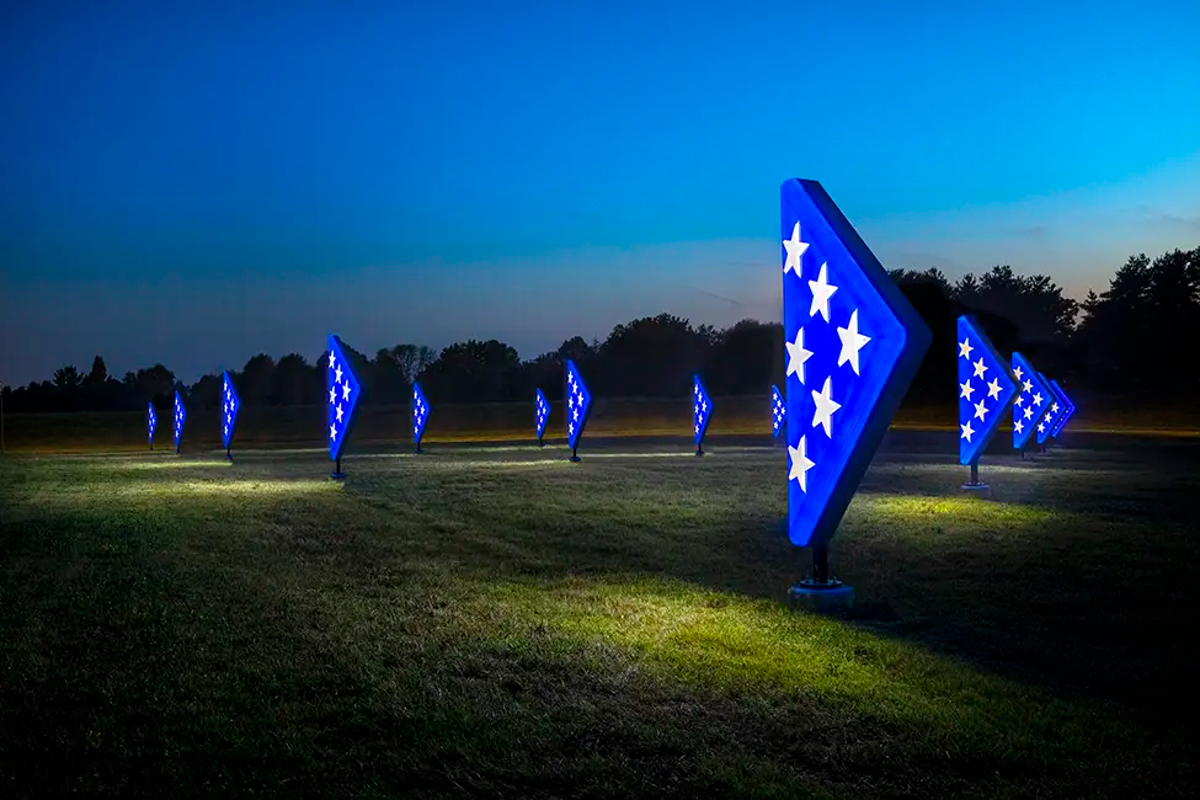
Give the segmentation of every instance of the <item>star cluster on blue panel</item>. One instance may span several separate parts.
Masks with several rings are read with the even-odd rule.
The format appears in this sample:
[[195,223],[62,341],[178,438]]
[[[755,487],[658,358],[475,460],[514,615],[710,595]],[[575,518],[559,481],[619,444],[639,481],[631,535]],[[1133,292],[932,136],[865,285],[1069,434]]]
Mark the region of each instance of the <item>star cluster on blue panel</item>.
[[240,401],[228,372],[224,372],[223,377],[222,406],[222,427],[223,445],[226,449],[230,448],[240,406]]
[[1013,352],[1011,360],[1012,374],[1017,382],[1017,397],[1013,400],[1012,413],[1013,447],[1018,450],[1025,447],[1048,403],[1051,393],[1038,373],[1021,353]]
[[361,387],[349,364],[336,337],[331,335],[328,344],[329,353],[327,371],[329,441],[330,459],[335,461],[342,453],[347,439],[352,416],[361,392]]
[[772,433],[773,437],[777,438],[785,427],[786,413],[786,404],[782,395],[777,386],[772,385]]
[[1002,358],[996,352],[991,343],[967,316],[960,316],[957,323],[958,345],[958,387],[960,463],[966,465],[976,462],[1002,419],[1004,410],[1016,392],[1016,388]]
[[713,408],[713,404],[699,377],[695,375],[694,380],[693,403],[694,440],[696,444],[700,445],[707,430],[710,421]]
[[569,448],[574,449],[587,421],[588,413],[590,409],[591,396],[576,366],[573,361],[568,360],[565,365],[565,390],[567,401],[566,428]]
[[412,415],[414,443],[419,446],[423,437],[428,419],[429,411],[429,405],[419,385],[414,383],[412,410]]
[[541,440],[549,420],[550,408],[542,390],[540,388],[536,390],[535,399],[535,427],[537,438]]
[[186,409],[177,390],[174,399],[174,444],[178,448],[180,444],[185,421],[186,421]]

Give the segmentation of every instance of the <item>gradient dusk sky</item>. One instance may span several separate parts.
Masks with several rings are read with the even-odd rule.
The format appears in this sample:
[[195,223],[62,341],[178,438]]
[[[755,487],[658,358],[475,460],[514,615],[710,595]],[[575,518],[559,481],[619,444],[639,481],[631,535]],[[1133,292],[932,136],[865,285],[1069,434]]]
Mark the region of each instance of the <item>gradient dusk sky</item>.
[[1047,272],[1076,297],[1101,289],[1128,255],[1200,247],[1200,2],[691,2],[171,3],[14,1],[0,7],[0,381],[26,384],[69,362],[85,370],[99,352],[114,375],[161,361],[189,383],[207,371],[240,367],[254,353],[320,355],[330,331],[367,354],[402,341],[441,347],[457,340],[499,338],[530,358],[574,335],[604,338],[615,323],[665,311],[723,327],[743,317],[780,319],[778,185],[790,176],[819,179],[887,267],[941,267],[951,278],[1005,262],[1021,273]]

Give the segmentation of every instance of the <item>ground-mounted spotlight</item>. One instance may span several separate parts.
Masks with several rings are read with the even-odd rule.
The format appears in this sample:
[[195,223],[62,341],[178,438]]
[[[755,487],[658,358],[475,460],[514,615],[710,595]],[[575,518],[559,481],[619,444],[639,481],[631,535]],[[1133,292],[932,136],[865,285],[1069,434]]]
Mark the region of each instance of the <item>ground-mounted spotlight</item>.
[[1059,394],[1054,381],[1047,379],[1044,375],[1040,375],[1044,383],[1050,390],[1051,395],[1049,404],[1037,425],[1037,442],[1041,447],[1043,453],[1047,451],[1047,444],[1057,424],[1065,414],[1067,409],[1066,403]]
[[547,426],[550,414],[550,407],[542,390],[538,387],[535,394],[535,429],[538,446],[543,447],[543,439],[545,430]]
[[571,360],[567,360],[564,366],[564,395],[567,399],[566,422],[567,443],[572,452],[570,461],[579,462],[577,447],[590,413],[591,396],[575,364]]
[[181,397],[177,390],[174,396],[174,442],[177,454],[181,454],[181,443],[184,426],[187,414],[185,406]]
[[773,438],[778,438],[780,434],[785,429],[786,411],[786,404],[782,394],[776,385],[772,385],[772,434]]
[[419,454],[423,452],[421,444],[425,431],[429,414],[429,405],[418,383],[414,382],[413,388],[412,411],[413,437],[415,452]]
[[1051,391],[1027,359],[1020,352],[1013,352],[1011,359],[1011,372],[1017,383],[1017,397],[1013,400],[1012,417],[1013,447],[1021,452],[1024,458],[1025,448],[1052,396]]
[[929,345],[931,332],[820,184],[815,181],[792,179],[781,185],[782,270],[786,348],[786,418],[788,453],[788,532],[792,543],[813,548],[813,576],[792,587],[790,596],[804,604],[844,606],[852,602],[854,591],[829,575],[827,547]]
[[1068,420],[1074,415],[1076,408],[1073,402],[1067,394],[1061,388],[1053,379],[1051,383],[1052,390],[1059,396],[1061,402],[1065,403],[1066,409],[1059,418],[1051,432],[1053,438],[1057,439],[1064,428]]
[[223,375],[222,406],[222,441],[227,452],[226,459],[232,461],[231,450],[231,444],[240,408],[240,400],[227,370]]
[[709,425],[714,406],[712,401],[701,381],[700,376],[694,376],[693,403],[694,439],[697,449],[696,456],[703,456],[702,442]]
[[978,475],[978,461],[1001,421],[1005,409],[1016,392],[1016,387],[1003,360],[972,317],[963,314],[957,320],[959,436],[960,464],[970,465],[970,480],[962,488],[969,491],[986,491],[988,486],[980,481]]
[[328,342],[327,386],[328,396],[328,428],[330,457],[336,464],[330,477],[335,480],[344,480],[346,476],[342,469],[342,457],[347,440],[355,419],[355,414],[362,387],[353,372],[349,360],[345,357],[339,338],[330,334]]
[[153,450],[154,435],[157,423],[157,416],[152,402],[148,402],[147,425],[149,444],[149,449]]

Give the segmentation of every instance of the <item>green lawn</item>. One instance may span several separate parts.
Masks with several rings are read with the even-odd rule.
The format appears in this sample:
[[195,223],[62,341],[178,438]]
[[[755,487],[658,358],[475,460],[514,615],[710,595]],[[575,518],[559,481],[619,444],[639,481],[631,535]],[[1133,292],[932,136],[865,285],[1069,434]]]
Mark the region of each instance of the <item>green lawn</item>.
[[785,542],[784,454],[772,449],[711,447],[705,460],[632,441],[628,452],[586,452],[580,465],[551,450],[438,448],[427,454],[350,457],[345,486],[325,479],[330,464],[317,453],[244,454],[230,467],[216,455],[0,458],[0,796],[366,796],[1147,797],[1197,796],[1196,672],[1200,475],[1184,446],[1066,449],[1034,463],[999,457],[982,469],[995,488],[992,501],[962,496],[963,468],[897,453],[876,460],[831,549],[833,570],[856,587],[860,604],[846,621],[786,609],[786,588],[805,571],[804,553]]

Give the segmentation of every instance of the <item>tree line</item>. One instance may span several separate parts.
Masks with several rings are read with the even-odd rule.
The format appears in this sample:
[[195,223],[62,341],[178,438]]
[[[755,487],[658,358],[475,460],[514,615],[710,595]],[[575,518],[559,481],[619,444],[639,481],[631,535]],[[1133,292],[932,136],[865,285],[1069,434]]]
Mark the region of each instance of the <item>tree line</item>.
[[[927,403],[952,400],[957,316],[973,312],[1002,354],[1021,349],[1044,372],[1069,385],[1100,393],[1189,400],[1200,387],[1200,349],[1190,345],[1200,325],[1200,247],[1190,251],[1173,250],[1154,259],[1133,255],[1114,275],[1107,290],[1077,303],[1046,275],[1018,276],[1009,266],[997,266],[978,276],[969,273],[953,283],[939,270],[892,270],[892,277],[934,333],[933,343],[909,391],[908,402]],[[526,401],[539,386],[551,400],[561,399],[563,360],[576,360],[596,396],[677,397],[690,394],[692,375],[701,372],[711,395],[766,394],[771,384],[784,382],[784,332],[781,324],[747,319],[720,330],[665,313],[616,325],[604,341],[572,337],[554,350],[523,361],[513,347],[494,339],[457,342],[438,352],[424,346],[403,343],[368,356],[343,343],[364,388],[363,404],[407,404],[414,380],[419,380],[431,402],[458,403]],[[4,390],[5,405],[12,411],[96,411],[141,409],[147,401],[166,407],[177,389],[194,406],[217,407],[222,376],[209,374],[187,387],[163,364],[127,373],[120,379],[108,374],[104,359],[97,355],[88,373],[66,365],[47,380]],[[312,362],[293,352],[278,359],[258,353],[231,375],[244,404],[262,406],[319,405],[324,395],[327,353]]]

